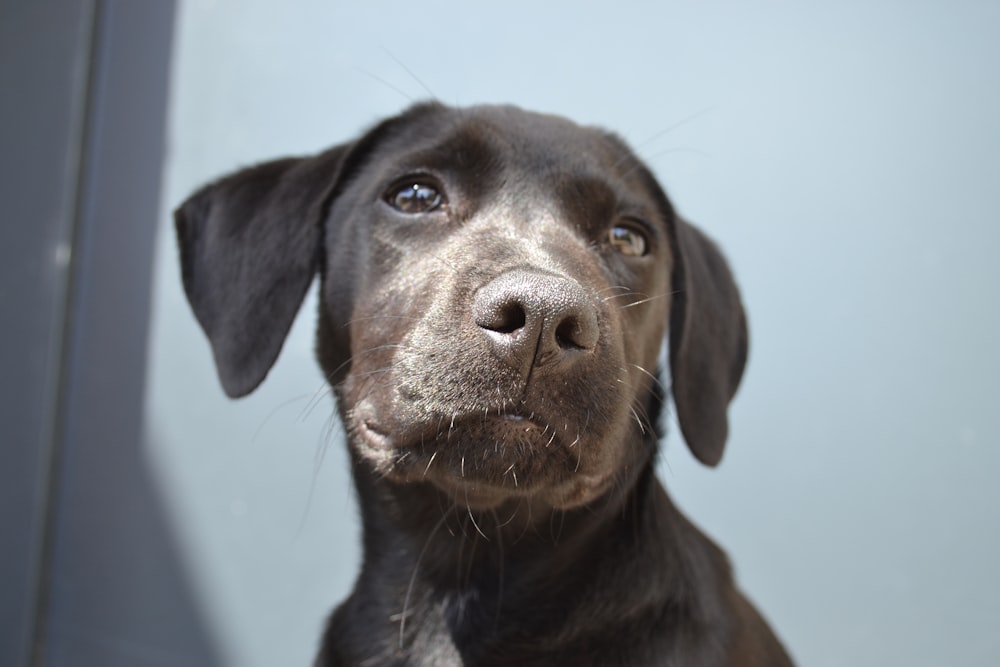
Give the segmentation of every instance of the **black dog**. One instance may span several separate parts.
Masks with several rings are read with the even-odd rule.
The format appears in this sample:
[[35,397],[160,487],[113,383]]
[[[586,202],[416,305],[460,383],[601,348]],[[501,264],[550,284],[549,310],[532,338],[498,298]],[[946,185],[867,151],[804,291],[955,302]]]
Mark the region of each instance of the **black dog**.
[[700,462],[717,464],[727,437],[727,406],[742,376],[747,346],[746,324],[737,289],[718,249],[678,215],[646,167],[614,135],[510,107],[449,108],[425,103],[382,123],[359,139],[312,157],[269,162],[231,175],[197,192],[176,212],[184,285],[192,308],[211,341],[222,385],[232,398],[250,393],[268,374],[314,274],[321,278],[317,352],[346,426],[363,521],[364,563],[354,591],[330,618],[317,665],[598,665],[790,665],[790,660],[761,617],[735,588],[726,556],[674,508],[654,474],[663,390],[653,372],[668,330],[671,388],[684,438]]

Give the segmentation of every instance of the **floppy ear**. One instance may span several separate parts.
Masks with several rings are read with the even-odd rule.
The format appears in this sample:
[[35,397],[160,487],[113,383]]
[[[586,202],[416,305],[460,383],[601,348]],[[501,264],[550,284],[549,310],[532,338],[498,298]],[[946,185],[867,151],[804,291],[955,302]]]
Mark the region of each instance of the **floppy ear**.
[[674,226],[675,241],[674,298],[670,320],[670,359],[674,400],[682,433],[692,452],[703,463],[713,467],[721,460],[728,432],[727,407],[739,384],[747,358],[748,336],[746,321],[738,290],[723,256],[714,243],[693,226],[676,216]]
[[237,172],[199,190],[177,209],[175,216],[184,289],[196,317],[211,342],[219,377],[227,394],[234,398],[248,394],[260,384],[274,363],[320,262],[323,223],[329,198],[348,147],[344,145],[310,158],[292,158],[269,162]]

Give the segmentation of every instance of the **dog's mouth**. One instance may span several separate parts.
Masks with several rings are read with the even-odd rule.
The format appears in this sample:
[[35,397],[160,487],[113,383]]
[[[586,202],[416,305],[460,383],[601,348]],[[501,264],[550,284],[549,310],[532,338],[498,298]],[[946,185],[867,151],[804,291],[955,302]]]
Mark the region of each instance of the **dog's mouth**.
[[429,482],[450,495],[456,502],[474,509],[490,509],[508,500],[542,496],[555,506],[571,506],[605,488],[608,474],[592,475],[582,468],[585,435],[567,424],[558,424],[533,411],[486,410],[440,417],[402,429],[390,429],[376,421],[362,405],[355,410],[351,420],[355,436],[353,440],[358,451],[383,477],[398,483]]
[[[435,461],[427,460],[428,472],[432,466],[454,468],[463,477],[491,474],[503,466],[503,474],[509,474],[513,483],[517,485],[517,469],[521,468],[523,477],[532,468],[551,463],[553,457],[564,456],[567,450],[575,449],[580,439],[580,434],[574,434],[570,442],[565,442],[566,435],[535,414],[506,413],[490,414],[485,410],[481,413],[438,417],[435,423],[412,426],[401,434],[394,434],[370,418],[360,417],[355,418],[357,431],[366,449],[378,459],[391,460],[393,467],[406,464],[407,459],[434,456]],[[568,434],[568,426],[562,430]]]

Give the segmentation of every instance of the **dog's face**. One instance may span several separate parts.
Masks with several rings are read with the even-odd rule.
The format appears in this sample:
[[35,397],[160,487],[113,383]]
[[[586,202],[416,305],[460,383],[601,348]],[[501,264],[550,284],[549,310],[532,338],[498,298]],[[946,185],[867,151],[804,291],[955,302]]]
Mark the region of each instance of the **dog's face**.
[[[368,266],[346,299],[335,279],[337,265],[327,267],[324,304],[338,304],[330,318],[349,327],[350,366],[339,389],[354,450],[389,479],[404,483],[429,481],[472,508],[489,508],[511,498],[528,497],[558,508],[574,507],[603,493],[644,451],[634,444],[649,427],[646,403],[669,312],[671,263],[668,223],[654,193],[647,191],[624,147],[599,132],[582,129],[563,120],[502,109],[477,109],[449,114],[447,124],[432,115],[411,121],[372,151],[331,207],[329,219],[348,221],[354,265]],[[327,256],[336,256],[345,239],[337,225],[327,225]],[[344,363],[334,349],[330,365]]]
[[597,499],[650,459],[655,438],[650,416],[658,414],[655,366],[669,326],[673,389],[684,434],[697,457],[712,465],[719,460],[726,435],[725,408],[740,379],[746,352],[745,325],[736,289],[716,248],[678,217],[648,171],[616,137],[557,118],[501,106],[457,110],[425,104],[383,123],[358,140],[309,159],[276,161],[237,174],[197,192],[177,214],[186,289],[197,316],[211,339],[224,386],[232,396],[251,392],[271,366],[312,275],[322,274],[318,355],[337,394],[354,455],[394,485],[430,484],[470,509],[491,509],[511,500],[565,510]]

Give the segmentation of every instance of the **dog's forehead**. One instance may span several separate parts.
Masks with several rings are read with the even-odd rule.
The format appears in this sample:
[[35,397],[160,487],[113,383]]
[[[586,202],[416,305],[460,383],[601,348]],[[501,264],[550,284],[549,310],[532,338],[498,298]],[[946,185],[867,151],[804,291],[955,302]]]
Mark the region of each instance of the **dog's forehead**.
[[419,132],[423,137],[422,146],[426,156],[452,161],[455,157],[529,168],[538,174],[548,170],[581,173],[593,172],[606,173],[629,154],[623,143],[603,131],[579,125],[563,117],[526,111],[512,106],[478,106],[461,109],[443,108],[438,117],[425,117]]
[[455,126],[464,132],[477,132],[511,148],[531,154],[543,152],[547,155],[565,160],[584,156],[592,159],[611,158],[612,149],[616,148],[606,132],[590,127],[583,126],[561,116],[528,111],[512,106],[478,106],[465,109],[454,110],[456,115]]
[[488,197],[512,196],[525,203],[545,199],[570,214],[581,209],[615,212],[630,211],[655,217],[662,210],[663,192],[621,138],[604,130],[580,125],[559,116],[526,111],[514,106],[481,106],[454,108],[437,105],[420,105],[390,121],[375,150],[374,166],[382,175],[377,181],[388,184],[400,178],[427,173],[442,176],[447,183],[458,185],[473,200],[483,204]]

